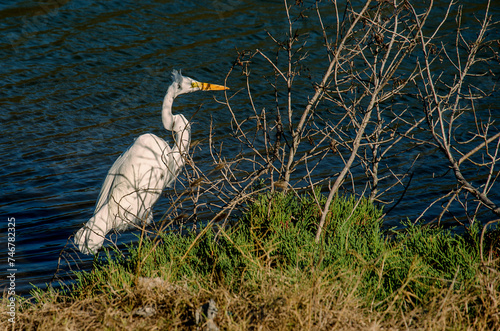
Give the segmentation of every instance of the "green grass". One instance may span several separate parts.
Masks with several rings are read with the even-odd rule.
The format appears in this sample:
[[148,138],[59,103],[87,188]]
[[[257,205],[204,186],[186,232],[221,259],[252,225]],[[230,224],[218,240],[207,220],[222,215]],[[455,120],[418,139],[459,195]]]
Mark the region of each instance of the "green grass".
[[382,232],[382,211],[363,199],[337,197],[332,205],[322,242],[318,245],[314,242],[317,221],[321,211],[309,195],[298,199],[294,195],[266,194],[257,199],[234,227],[223,229],[212,227],[192,246],[197,234],[182,236],[174,233],[162,234],[160,243],[146,238],[141,244],[141,248],[132,248],[128,257],[100,265],[93,272],[79,274],[80,280],[74,291],[88,294],[89,287],[94,293],[105,292],[110,285],[114,291],[131,287],[138,276],[149,277],[161,276],[173,282],[185,279],[194,279],[202,286],[222,285],[233,290],[246,286],[257,289],[264,270],[284,272],[292,278],[310,277],[314,273],[323,273],[334,279],[339,275],[347,273],[363,276],[355,294],[367,302],[378,302],[377,308],[385,309],[392,298],[404,292],[399,304],[424,304],[430,291],[436,288],[447,288],[453,281],[458,288],[474,280],[480,258],[478,252],[477,231],[471,236],[457,236],[450,231],[406,223],[406,231],[388,240]]
[[[116,254],[98,262],[91,272],[80,272],[70,295],[36,293],[41,305],[48,301],[66,306],[88,300],[97,300],[108,309],[129,313],[136,307],[152,300],[171,314],[172,320],[154,320],[166,327],[186,327],[194,308],[193,302],[201,302],[210,296],[218,298],[219,310],[227,312],[220,319],[221,325],[245,329],[253,327],[296,329],[306,320],[309,326],[327,329],[333,325],[342,328],[342,316],[348,315],[362,325],[367,320],[376,321],[377,325],[406,325],[410,322],[421,328],[451,325],[453,329],[460,329],[468,325],[476,325],[478,329],[500,326],[495,303],[499,299],[498,262],[489,258],[487,265],[481,264],[479,227],[474,227],[459,235],[450,230],[406,223],[404,232],[382,231],[382,211],[363,198],[336,197],[332,203],[320,244],[314,242],[317,225],[325,199],[321,194],[319,204],[309,195],[298,197],[292,194],[270,193],[257,197],[246,209],[241,218],[231,226],[204,228],[202,232],[182,236],[173,231],[141,240],[126,257]],[[172,297],[143,296],[138,288],[139,277],[159,277],[183,292]],[[488,232],[486,252],[498,250],[498,230]],[[96,326],[108,320],[105,314],[97,319]],[[273,318],[269,321],[262,317],[262,311],[267,311]]]

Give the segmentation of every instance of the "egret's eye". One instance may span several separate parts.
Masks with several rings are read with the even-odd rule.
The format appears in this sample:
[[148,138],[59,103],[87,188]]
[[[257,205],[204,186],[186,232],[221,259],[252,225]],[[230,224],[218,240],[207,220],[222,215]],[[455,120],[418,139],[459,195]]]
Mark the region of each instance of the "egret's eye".
[[182,87],[181,83],[178,83],[178,89],[181,90],[182,88]]
[[199,87],[198,83],[196,82],[192,82],[191,85],[192,88],[196,88]]

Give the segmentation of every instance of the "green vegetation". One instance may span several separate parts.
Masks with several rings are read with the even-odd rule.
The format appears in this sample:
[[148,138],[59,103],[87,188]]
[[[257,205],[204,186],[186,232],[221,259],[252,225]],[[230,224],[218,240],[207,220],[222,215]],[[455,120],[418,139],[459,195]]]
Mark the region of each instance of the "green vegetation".
[[[213,297],[220,310],[215,322],[223,329],[361,329],[381,327],[428,329],[497,329],[500,325],[496,304],[500,298],[498,263],[489,253],[498,251],[498,231],[492,231],[486,236],[483,262],[480,255],[481,233],[475,226],[461,236],[448,230],[407,223],[404,232],[382,231],[382,211],[364,199],[336,197],[332,203],[321,243],[315,245],[314,238],[317,224],[325,198],[317,193],[318,202],[310,195],[299,197],[292,194],[270,193],[260,196],[249,205],[240,220],[230,227],[208,227],[184,237],[173,232],[141,240],[126,257],[108,257],[90,272],[77,273],[78,279],[69,295],[53,290],[35,292],[36,304],[26,302],[18,313],[16,329],[51,329],[65,327],[69,329],[153,329],[192,328],[196,309]],[[133,311],[147,305],[155,307],[156,315],[145,317],[138,316]],[[161,279],[157,286],[146,286],[143,279]]]

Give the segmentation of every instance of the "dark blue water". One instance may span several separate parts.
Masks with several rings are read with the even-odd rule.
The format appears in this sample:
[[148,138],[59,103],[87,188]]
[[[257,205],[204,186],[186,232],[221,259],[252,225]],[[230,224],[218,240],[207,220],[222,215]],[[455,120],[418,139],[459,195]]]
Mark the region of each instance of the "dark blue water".
[[[222,84],[239,51],[260,48],[272,52],[277,48],[267,33],[282,37],[286,31],[286,18],[282,2],[237,0],[231,1],[111,1],[55,0],[44,5],[34,1],[13,1],[0,3],[0,114],[2,129],[0,135],[0,230],[0,285],[7,274],[7,219],[15,218],[16,240],[15,262],[18,293],[27,293],[34,285],[42,287],[50,281],[56,269],[60,252],[68,243],[68,238],[92,215],[94,204],[107,171],[117,157],[142,133],[151,132],[167,138],[171,135],[163,130],[160,117],[161,101],[170,82],[171,69],[182,69],[183,74],[205,82]],[[202,171],[208,171],[212,165],[208,147],[209,123],[213,120],[215,132],[233,154],[241,149],[229,135],[230,115],[226,108],[213,100],[213,94],[200,92],[177,98],[173,108],[193,120],[192,140],[200,140],[200,145],[193,158]],[[388,219],[389,224],[395,225],[406,217],[414,218],[440,194],[453,187],[452,177],[445,174],[445,180],[435,179],[435,173],[444,174],[427,161],[419,161],[415,167],[416,179],[412,188]],[[325,63],[320,34],[310,32],[309,64],[313,81],[320,79]],[[258,76],[253,81],[252,90],[261,107],[273,107],[274,96],[266,80],[259,81]],[[253,114],[244,97],[234,98],[237,113],[244,118]],[[236,75],[230,86],[234,92],[246,86],[243,76]],[[296,101],[302,106],[312,94],[311,89]],[[410,157],[400,157],[397,167],[407,167]],[[485,9],[467,6],[467,16]],[[162,201],[155,209],[161,211],[168,208],[168,201]],[[424,149],[418,152],[431,156],[436,150]],[[90,259],[83,257],[81,265],[88,266]],[[266,64],[262,59],[254,64],[257,68]],[[434,218],[439,212],[430,210],[429,218]],[[398,192],[387,198],[397,200]],[[326,168],[318,174],[327,174],[330,170]],[[497,82],[481,81],[484,85],[493,84]],[[491,102],[478,106],[491,107]]]

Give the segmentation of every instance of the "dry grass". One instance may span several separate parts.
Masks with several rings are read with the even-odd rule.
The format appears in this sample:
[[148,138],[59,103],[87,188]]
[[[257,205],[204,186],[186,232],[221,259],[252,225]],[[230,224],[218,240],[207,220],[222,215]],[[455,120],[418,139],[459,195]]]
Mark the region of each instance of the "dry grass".
[[[120,291],[112,298],[104,294],[75,300],[60,294],[48,293],[37,299],[41,302],[33,305],[25,303],[16,316],[16,322],[13,326],[4,318],[0,323],[2,329],[9,330],[167,330],[177,329],[184,330],[196,329],[194,315],[197,308],[212,298],[217,302],[219,312],[215,320],[220,329],[237,330],[465,330],[492,330],[500,328],[498,305],[500,298],[498,287],[499,278],[496,271],[488,272],[479,271],[477,284],[471,293],[447,289],[436,289],[432,299],[426,305],[407,310],[389,308],[383,311],[372,310],[355,295],[359,276],[346,274],[334,281],[325,281],[321,274],[298,283],[283,275],[270,272],[268,276],[263,278],[260,288],[252,290],[244,287],[239,292],[220,286],[210,289],[193,290],[186,282],[175,284],[166,283],[152,288],[140,284]],[[136,314],[134,310],[146,306],[153,307],[156,312],[153,316],[143,317]],[[5,303],[0,312],[5,316]]]

